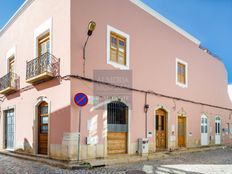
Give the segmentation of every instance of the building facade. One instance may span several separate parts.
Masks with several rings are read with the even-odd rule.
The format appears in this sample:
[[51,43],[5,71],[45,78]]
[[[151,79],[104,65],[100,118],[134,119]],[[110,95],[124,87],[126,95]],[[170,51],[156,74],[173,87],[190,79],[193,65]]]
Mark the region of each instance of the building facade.
[[[54,158],[67,160],[86,159],[104,157],[114,154],[138,154],[138,138],[149,138],[149,153],[165,150],[223,144],[227,145],[232,143],[232,105],[227,92],[227,73],[222,62],[211,55],[205,50],[200,48],[200,42],[195,38],[148,7],[138,0],[103,0],[99,1],[81,0],[27,0],[0,32],[0,87],[1,99],[0,134],[0,149],[19,151],[36,155],[41,154]],[[81,92],[87,94],[89,100],[87,105],[83,107],[77,106],[74,101],[74,95]],[[89,20],[96,22],[96,28],[91,36],[87,36]],[[80,149],[78,150],[78,133],[80,131]],[[117,79],[125,80],[126,83],[116,83]],[[86,38],[88,42],[85,47]]]

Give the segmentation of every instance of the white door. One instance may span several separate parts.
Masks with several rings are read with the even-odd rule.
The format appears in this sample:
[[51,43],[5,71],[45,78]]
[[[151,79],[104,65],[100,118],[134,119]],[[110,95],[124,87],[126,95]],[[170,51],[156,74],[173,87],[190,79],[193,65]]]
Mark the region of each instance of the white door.
[[220,133],[221,133],[220,129],[221,129],[220,117],[216,117],[215,120],[215,144],[220,144],[221,142],[221,137]]
[[201,118],[201,145],[208,145],[208,120],[206,115],[202,115]]

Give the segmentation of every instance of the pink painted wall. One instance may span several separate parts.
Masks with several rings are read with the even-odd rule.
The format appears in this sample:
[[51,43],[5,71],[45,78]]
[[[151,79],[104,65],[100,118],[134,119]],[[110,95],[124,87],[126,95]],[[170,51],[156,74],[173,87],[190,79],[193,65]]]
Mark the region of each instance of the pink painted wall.
[[[95,30],[88,43],[86,50],[86,77],[93,78],[93,70],[118,70],[107,63],[107,48],[106,44],[107,36],[107,24],[126,33],[130,36],[130,69],[133,73],[133,88],[145,90],[152,90],[159,93],[167,95],[218,106],[232,108],[227,91],[227,73],[223,63],[202,50],[197,45],[158,20],[129,1],[119,0],[103,0],[99,1],[81,0],[71,0],[71,74],[77,74],[82,75],[83,67],[82,50],[86,37],[88,21],[94,20],[97,25]],[[214,121],[216,115],[221,115],[224,123],[230,122],[229,117],[230,112],[225,110],[219,109],[176,101],[176,106],[172,100],[154,96],[148,96],[149,110],[149,131],[154,131],[154,112],[158,105],[164,105],[170,112],[170,119],[169,126],[176,125],[177,119],[177,113],[183,108],[187,114],[189,126],[187,132],[192,131],[193,135],[189,138],[189,142],[200,141],[200,117],[203,112],[208,115],[212,129],[212,136],[214,133]],[[144,137],[145,121],[145,115],[143,110],[144,102],[144,94],[133,92],[133,108],[131,112],[131,142],[136,142],[138,138]],[[188,63],[188,88],[182,88],[176,85],[176,57]],[[74,96],[76,92],[83,91],[89,95],[93,95],[93,89],[85,87],[92,84],[72,79],[71,84],[71,95]],[[87,120],[92,118],[92,114],[90,111],[91,103],[84,110],[85,117],[82,123],[87,125]],[[74,119],[78,112],[76,106],[72,103],[71,117]],[[83,124],[83,135],[82,144],[86,135],[88,137],[88,132]],[[102,132],[98,130],[98,134],[102,139]],[[101,117],[104,115],[102,110]],[[99,127],[103,126],[101,122]],[[169,132],[171,134],[171,127]]]
[[[62,76],[70,74],[70,6],[70,2],[66,0],[61,0],[57,1],[51,0],[40,0],[38,1],[34,1],[9,27],[5,32],[1,33],[0,40],[0,75],[1,77],[7,74],[7,68],[6,54],[8,50],[15,46],[16,50],[15,61],[15,71],[20,77],[20,85],[21,91],[8,96],[1,105],[1,109],[4,109],[8,107],[15,106],[16,108],[16,146],[20,146],[23,142],[25,137],[32,146],[33,136],[34,106],[38,97],[46,96],[51,105],[51,116],[50,114],[51,126],[50,128],[51,132],[50,144],[61,144],[64,132],[70,132],[70,81],[60,81],[60,79],[55,79],[51,81],[45,82],[35,86],[31,89],[24,91],[23,88],[27,87],[31,84],[26,83],[26,61],[34,59],[34,30],[50,18],[52,18],[52,30],[51,32],[52,52],[55,57],[60,58],[60,75]],[[0,131],[2,132],[2,127]]]

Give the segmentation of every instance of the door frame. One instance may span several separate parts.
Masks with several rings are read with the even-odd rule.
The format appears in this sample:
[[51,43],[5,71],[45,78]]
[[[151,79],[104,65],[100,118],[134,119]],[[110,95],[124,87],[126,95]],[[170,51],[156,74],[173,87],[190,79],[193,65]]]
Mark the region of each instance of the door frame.
[[38,140],[39,142],[38,137],[38,109],[39,105],[43,102],[46,102],[48,105],[48,142],[47,155],[44,156],[50,156],[50,131],[51,133],[50,128],[50,120],[51,108],[51,104],[50,100],[47,99],[47,97],[39,97],[34,105],[33,110],[34,114],[32,115],[34,115],[33,122],[33,154],[36,155],[41,155],[43,154],[38,154]]
[[177,137],[176,140],[177,138],[176,145],[179,149],[180,148],[179,145],[178,140],[179,142],[178,137],[179,137],[178,132],[178,125],[179,127],[178,121],[178,117],[184,117],[185,119],[185,147],[183,148],[187,148],[188,146],[187,141],[188,143],[188,119],[187,115],[183,114],[178,114],[177,117],[177,121],[175,122],[177,122],[176,126],[177,124],[176,131],[177,129],[176,134]]
[[221,136],[222,132],[221,126],[222,128],[221,124],[222,126],[221,121],[221,116],[217,115],[216,114],[214,121],[214,125],[215,127],[216,119],[216,118],[220,118],[220,135],[219,133],[220,137],[220,141],[219,144],[216,144],[216,126],[214,130],[215,132],[215,138],[214,136],[215,139],[215,143],[214,141],[215,145],[221,145],[222,139],[222,134]]
[[131,109],[130,109],[131,107],[126,101],[119,98],[117,99],[118,98],[114,99],[108,100],[103,103],[104,105],[103,122],[104,128],[105,126],[104,135],[104,141],[105,139],[104,147],[105,145],[104,150],[104,155],[105,157],[109,156],[107,149],[108,146],[107,137],[108,130],[107,125],[107,104],[108,104],[115,101],[119,101],[125,104],[128,108],[128,125],[127,142],[127,153],[125,154],[132,154],[133,152],[131,153],[130,150],[131,150],[130,145],[131,145],[130,142],[130,137],[131,135],[130,130],[131,124],[130,126],[131,118]]
[[164,110],[166,113],[166,149],[164,150],[168,150],[170,148],[170,144],[171,144],[169,141],[170,131],[170,127],[168,123],[170,122],[170,110],[166,107],[162,105],[158,105],[154,110],[154,114],[153,118],[154,116],[153,128],[154,132],[153,141],[153,147],[154,151],[158,150],[156,148],[156,111],[160,109]]
[[[200,117],[200,127],[199,125],[200,128],[200,146],[208,146],[209,144],[209,127],[210,123],[209,122],[209,118],[206,113],[202,113]],[[202,138],[201,137],[202,137],[201,133],[202,135],[201,128],[201,121],[203,116],[205,116],[207,119],[207,144],[206,145],[202,145]]]
[[[10,151],[14,151],[16,148],[16,106],[14,105],[15,106],[11,106],[3,108],[1,112],[2,114],[2,124],[1,122],[2,126],[1,124],[2,128],[2,134],[3,132],[2,137],[3,137],[2,142],[2,146],[3,146],[2,148],[7,150]],[[6,148],[6,126],[5,113],[7,110],[11,110],[12,108],[14,111],[14,145],[13,149]]]

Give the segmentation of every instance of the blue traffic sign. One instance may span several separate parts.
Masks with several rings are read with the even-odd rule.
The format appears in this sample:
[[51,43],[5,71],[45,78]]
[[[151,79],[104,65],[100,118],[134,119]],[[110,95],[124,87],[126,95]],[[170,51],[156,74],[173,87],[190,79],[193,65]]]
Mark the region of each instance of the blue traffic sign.
[[86,105],[87,105],[88,101],[88,98],[86,94],[82,93],[77,93],[74,97],[74,101],[78,106],[82,107]]

